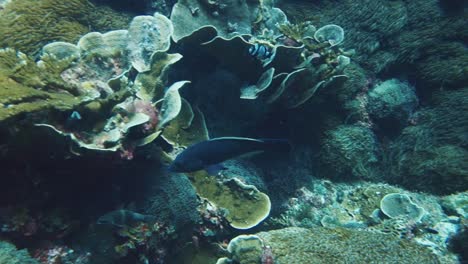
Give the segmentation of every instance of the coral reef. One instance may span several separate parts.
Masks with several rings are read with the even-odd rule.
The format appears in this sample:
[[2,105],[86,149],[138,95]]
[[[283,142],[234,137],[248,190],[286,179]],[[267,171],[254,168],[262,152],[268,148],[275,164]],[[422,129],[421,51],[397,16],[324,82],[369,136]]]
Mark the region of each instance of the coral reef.
[[205,27],[214,27],[220,36],[225,37],[229,37],[233,35],[248,34],[252,33],[252,29],[257,29],[261,32],[262,27],[274,29],[275,22],[285,20],[285,16],[283,12],[276,8],[272,7],[270,1],[255,1],[239,2],[222,0],[216,1],[190,0],[178,1],[174,6],[170,17],[175,26],[174,41],[178,42],[179,40],[192,34],[199,29]]
[[[188,82],[177,82],[168,89],[163,96],[161,109],[156,108],[153,102],[158,100],[163,88],[167,67],[182,58],[177,54],[166,54],[165,52],[169,47],[169,39],[172,33],[172,26],[170,21],[162,15],[157,14],[153,17],[147,16],[137,16],[132,22],[128,31],[124,30],[112,31],[102,34],[95,32],[89,33],[82,37],[76,46],[67,43],[59,42],[52,43],[45,46],[46,56],[71,59],[76,57],[80,60],[61,73],[61,77],[68,83],[74,85],[78,93],[84,97],[83,101],[97,102],[93,110],[83,109],[88,115],[84,125],[77,130],[62,123],[52,125],[44,124],[38,125],[49,127],[60,134],[68,136],[80,146],[89,149],[107,151],[120,151],[122,156],[128,159],[133,158],[133,151],[135,147],[150,143],[161,133],[161,129],[180,112],[181,100],[177,90]],[[134,82],[127,77],[131,65],[143,75],[137,75]],[[145,86],[148,81],[152,81],[158,85]],[[107,113],[106,119],[102,121],[103,114]],[[148,42],[137,41],[141,38]],[[98,113],[99,108],[103,113]]]
[[[262,255],[261,245],[270,246],[275,262],[282,263],[344,263],[347,261],[351,261],[355,263],[367,263],[379,258],[379,262],[391,263],[396,262],[407,262],[442,263],[438,258],[423,247],[403,240],[386,235],[367,231],[359,231],[344,229],[313,228],[309,229],[293,227],[271,231],[258,233],[252,236],[240,236],[232,240],[229,246],[237,250],[232,250],[230,259],[238,262],[236,263],[261,263]],[[226,259],[217,263],[230,263]],[[394,252],[399,252],[399,254],[394,254]]]
[[[386,184],[374,184],[364,183],[353,185],[332,183],[328,181],[321,181],[315,180],[311,188],[303,187],[296,191],[296,195],[285,204],[283,211],[279,216],[274,216],[267,221],[268,226],[276,228],[283,228],[291,226],[309,228],[325,227],[330,229],[345,228],[351,230],[368,230],[374,232],[386,234],[418,244],[428,248],[438,256],[453,261],[456,257],[448,251],[446,241],[453,238],[463,227],[463,217],[451,209],[447,214],[442,206],[450,207],[450,205],[436,197],[409,192]],[[459,199],[459,203],[463,203],[463,199]]]
[[392,193],[385,195],[382,199],[380,203],[380,210],[387,216],[391,218],[397,218],[401,217],[412,221],[419,222],[425,213],[424,209],[419,206],[413,202],[411,200],[407,195],[398,193]]
[[214,178],[210,176],[205,172],[197,172],[192,174],[191,179],[192,182],[199,195],[207,199],[218,207],[223,208],[227,210],[226,218],[232,227],[239,229],[248,229],[257,225],[265,219],[270,214],[271,204],[269,197],[265,194],[261,192],[253,185],[247,185],[235,178],[223,182],[219,182]]
[[[368,110],[372,118],[384,123],[386,126],[399,125],[406,125],[409,118],[413,113],[418,103],[418,98],[417,98],[413,88],[408,85],[408,84],[395,79],[391,79],[383,82],[380,84],[372,88],[368,93]],[[404,124],[398,124],[402,122]]]
[[4,241],[0,241],[0,263],[17,264],[39,264],[39,262],[32,258],[30,256],[27,251],[28,250],[23,249],[21,250],[17,250],[15,246],[12,244]]
[[467,125],[466,120],[462,118],[465,105],[467,88],[435,94],[433,107],[423,109],[415,113],[413,117],[414,125],[405,128],[402,133],[390,147],[388,161],[391,175],[390,180],[411,188],[442,194],[457,191],[462,191],[466,189],[467,161],[467,155],[465,147],[467,143],[465,129]]
[[149,71],[151,68],[151,57],[157,52],[164,52],[168,50],[170,46],[170,39],[173,33],[173,27],[171,21],[163,15],[156,14],[153,16],[138,16],[134,18],[130,24],[128,31],[128,43],[126,48],[129,52],[129,59],[132,63],[132,66],[139,72]]
[[326,164],[333,164],[333,173],[337,176],[350,178],[359,178],[371,180],[377,180],[378,174],[375,173],[378,168],[378,162],[380,158],[380,153],[379,146],[373,131],[366,127],[358,125],[342,125],[332,130],[327,132],[322,141],[322,161]]
[[58,71],[63,67],[64,62],[53,65],[51,60],[42,64],[37,64],[29,57],[21,52],[17,52],[11,49],[2,49],[0,52],[0,90],[1,98],[0,120],[3,121],[16,118],[22,114],[31,114],[53,110],[66,111],[72,109],[80,103],[80,98],[76,96],[72,88],[59,79]]
[[443,197],[442,200],[441,204],[448,214],[460,216],[467,220],[468,216],[468,193],[466,192],[461,192],[463,193],[459,193]]
[[[229,243],[227,250],[232,256],[232,260],[238,263],[260,263],[261,261],[263,242],[258,236],[254,235],[241,235],[232,239]],[[223,263],[223,261],[220,262]]]
[[85,264],[90,263],[89,260],[92,253],[86,252],[77,252],[74,250],[65,246],[54,246],[49,248],[43,249],[37,249],[34,254],[34,258],[38,260],[41,264],[53,264],[57,263],[70,264]]
[[49,0],[40,2],[28,0],[16,0],[14,3],[6,5],[4,9],[0,11],[2,13],[0,21],[0,33],[3,37],[0,41],[0,47],[4,48],[7,47],[19,50],[29,55],[37,55],[44,45],[53,41],[61,41],[74,42],[78,40],[80,36],[92,30],[101,30],[106,31],[123,27],[127,24],[130,19],[115,12],[107,8],[95,8],[93,4],[86,0],[75,0],[66,2],[54,0]]
[[147,176],[151,180],[146,183],[147,188],[140,191],[148,197],[142,203],[143,212],[150,215],[154,215],[158,222],[167,224],[175,228],[177,232],[182,233],[182,231],[190,231],[200,220],[200,216],[196,209],[200,204],[197,198],[197,195],[188,178],[183,175],[171,175],[160,172],[158,177],[153,177],[154,172],[159,170],[153,165],[153,169],[146,172]]
[[295,2],[282,1],[279,6],[287,15],[300,21],[309,20],[319,21],[324,24],[329,23],[336,23],[346,29],[347,39],[343,45],[347,48],[356,48],[355,60],[367,70],[375,74],[384,73],[390,71],[394,73],[409,74],[425,86],[424,90],[437,89],[441,86],[448,87],[459,87],[466,83],[466,52],[462,52],[462,39],[466,39],[467,31],[464,25],[464,17],[463,12],[455,12],[449,15],[441,6],[440,1],[414,1],[410,2],[402,1],[378,1],[362,0],[356,1],[349,0],[341,2],[338,6],[331,4],[327,1],[321,2]]
[[[25,250],[17,250],[7,242],[0,242],[0,263],[215,263],[292,263],[369,262],[398,263],[454,263],[466,261],[467,205],[467,95],[466,12],[458,1],[349,0],[335,1],[210,0],[116,1],[0,0],[0,154],[2,186],[0,193],[0,236],[31,252],[37,261],[29,261]],[[288,139],[292,151],[228,160],[214,177],[203,170],[183,175],[166,168],[186,147],[211,137],[229,136]]]
[[149,262],[150,260],[155,263],[162,262],[166,257],[167,252],[164,246],[165,242],[174,234],[174,229],[158,222],[152,224],[140,223],[134,226],[118,230],[118,236],[125,241],[115,247],[115,252],[123,258],[129,254],[138,254],[138,259],[142,262]]

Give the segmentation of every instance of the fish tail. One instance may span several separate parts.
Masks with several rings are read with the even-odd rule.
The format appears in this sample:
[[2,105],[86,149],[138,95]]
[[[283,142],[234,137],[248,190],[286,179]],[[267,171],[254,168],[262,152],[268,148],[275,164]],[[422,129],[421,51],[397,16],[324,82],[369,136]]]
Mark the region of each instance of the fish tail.
[[261,140],[264,144],[264,146],[266,151],[283,152],[288,152],[290,151],[292,147],[290,141],[286,139],[258,139]]

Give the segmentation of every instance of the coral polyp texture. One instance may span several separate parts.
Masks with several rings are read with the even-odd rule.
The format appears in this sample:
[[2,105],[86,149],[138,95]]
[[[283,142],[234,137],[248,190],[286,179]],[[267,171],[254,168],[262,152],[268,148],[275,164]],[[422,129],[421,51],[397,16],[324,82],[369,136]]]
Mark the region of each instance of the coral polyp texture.
[[[357,263],[364,263],[372,260],[376,258],[383,262],[389,263],[402,261],[436,263],[442,263],[430,251],[422,246],[414,245],[409,242],[391,237],[387,235],[365,231],[358,231],[347,229],[340,229],[314,228],[310,229],[291,227],[288,228],[258,233],[254,235],[246,236],[242,235],[231,240],[228,247],[230,255],[229,259],[225,258],[217,261],[220,263],[230,263],[234,261],[237,263],[261,263],[262,255],[265,254],[265,246],[271,247],[272,257],[276,263],[328,263],[332,262],[341,263],[346,263],[341,256],[346,256],[347,261],[354,261]],[[398,251],[400,254],[393,254]]]
[[0,42],[0,48],[8,47],[17,49],[29,55],[33,54],[37,55],[43,46],[48,43],[54,41],[61,41],[74,42],[78,40],[80,36],[90,31],[90,27],[96,30],[113,30],[126,25],[130,19],[125,15],[119,14],[111,9],[103,7],[96,7],[90,1],[84,0],[61,1],[53,0],[42,1],[20,0],[16,0],[14,3],[6,4],[0,17],[0,35],[2,35]]

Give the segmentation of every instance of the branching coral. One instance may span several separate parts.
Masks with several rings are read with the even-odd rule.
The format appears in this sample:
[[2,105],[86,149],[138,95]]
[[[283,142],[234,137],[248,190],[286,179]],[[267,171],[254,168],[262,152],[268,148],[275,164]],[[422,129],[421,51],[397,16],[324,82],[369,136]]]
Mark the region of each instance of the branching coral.
[[24,54],[10,49],[0,50],[0,103],[3,107],[0,108],[0,120],[10,119],[24,113],[33,113],[55,109],[60,110],[67,110],[72,108],[80,103],[80,98],[75,96],[72,88],[62,81],[56,71],[61,68],[61,62],[56,63],[56,65],[48,64],[38,65],[30,58]]

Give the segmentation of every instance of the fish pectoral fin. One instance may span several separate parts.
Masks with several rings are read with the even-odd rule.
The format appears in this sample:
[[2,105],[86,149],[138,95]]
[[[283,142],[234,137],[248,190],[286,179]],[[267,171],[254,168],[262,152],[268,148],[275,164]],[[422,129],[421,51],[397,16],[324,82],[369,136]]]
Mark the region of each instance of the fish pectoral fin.
[[204,167],[204,170],[206,170],[208,174],[212,176],[216,176],[220,174],[220,172],[227,169],[224,165],[220,164],[214,164],[212,165],[211,165]]
[[257,150],[259,151],[254,151],[245,153],[235,158],[237,158],[246,159],[251,158],[265,152],[264,150]]

